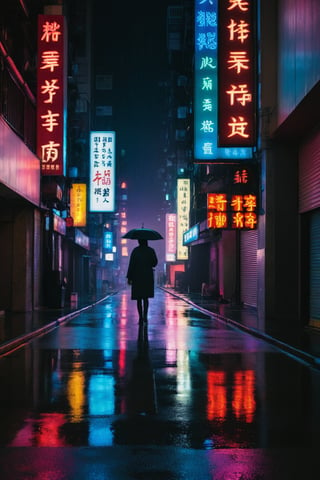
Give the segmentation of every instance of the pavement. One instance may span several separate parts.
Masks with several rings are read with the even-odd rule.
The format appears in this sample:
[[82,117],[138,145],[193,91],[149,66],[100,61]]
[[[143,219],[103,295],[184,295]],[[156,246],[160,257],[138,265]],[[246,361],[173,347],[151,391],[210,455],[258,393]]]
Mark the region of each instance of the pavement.
[[199,293],[191,293],[179,292],[172,288],[162,288],[170,293],[186,301],[194,307],[199,309],[203,312],[232,326],[264,340],[276,346],[280,349],[306,363],[320,369],[320,330],[312,327],[294,328],[283,323],[279,322],[278,326],[267,332],[263,323],[258,315],[257,309],[249,306],[241,305],[235,305],[228,303],[221,303],[209,297],[204,297]]
[[81,313],[81,312],[91,308],[105,300],[116,292],[112,292],[96,300],[88,299],[78,303],[69,304],[62,308],[41,308],[28,312],[8,312],[0,311],[0,357],[22,346],[33,338],[47,333]]
[[[190,293],[182,292],[170,287],[159,287],[165,291],[183,300],[209,316],[219,320],[245,332],[262,339],[274,345],[278,348],[315,368],[320,369],[320,331],[315,328],[308,327],[297,329],[279,324],[279,328],[266,332],[259,319],[257,311],[254,307],[234,305],[220,302],[208,297],[204,297],[199,293]],[[0,357],[22,346],[34,337],[45,334],[84,311],[91,308],[118,292],[111,292],[95,301],[85,301],[78,305],[69,305],[65,308],[49,309],[44,308],[32,312],[14,313],[0,312]]]

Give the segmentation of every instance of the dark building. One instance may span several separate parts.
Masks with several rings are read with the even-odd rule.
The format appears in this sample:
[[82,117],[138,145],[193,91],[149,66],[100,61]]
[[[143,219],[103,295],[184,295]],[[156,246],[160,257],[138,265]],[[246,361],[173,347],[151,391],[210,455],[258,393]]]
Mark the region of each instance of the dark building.
[[44,212],[41,205],[40,174],[40,163],[35,153],[36,147],[36,44],[37,19],[35,14],[37,8],[36,1],[27,6],[21,2],[15,1],[2,6],[0,38],[1,77],[0,86],[0,193],[1,197],[0,214],[0,260],[1,264],[0,287],[0,306],[2,310],[11,309],[21,311],[31,310],[41,304],[41,285],[43,278],[41,274],[42,254],[43,254],[42,233],[44,229]]
[[[200,236],[189,244],[189,257],[182,268],[189,273],[189,283],[182,286],[200,292],[204,282],[209,292],[217,292],[227,302],[258,310],[260,329],[273,331],[287,324],[294,330],[307,326],[318,327],[320,318],[318,257],[319,251],[318,219],[319,207],[317,182],[319,158],[317,129],[318,121],[317,97],[320,71],[317,56],[318,33],[316,26],[320,13],[317,3],[311,0],[305,3],[300,1],[255,2],[256,66],[257,98],[257,139],[249,166],[256,169],[258,200],[258,221],[256,229],[239,231],[207,227],[207,194],[220,192],[229,167],[211,162],[199,164],[194,156],[192,139],[188,145],[192,152],[191,162],[184,165],[186,174],[191,180],[190,228],[199,224]],[[178,144],[178,116],[174,106],[179,104],[179,92],[172,88],[180,74],[185,75],[184,85],[192,85],[194,65],[187,39],[186,10],[192,11],[195,2],[178,2],[168,12],[167,26],[169,62],[172,80],[168,97],[169,113],[166,140],[170,137],[166,158],[165,184],[170,185],[167,200],[174,189],[176,179],[179,175]],[[189,59],[189,69],[185,70],[181,67],[181,58]],[[189,94],[191,116],[194,115],[193,93]],[[176,212],[176,204],[166,204],[166,211]],[[174,269],[172,262],[168,267]]]

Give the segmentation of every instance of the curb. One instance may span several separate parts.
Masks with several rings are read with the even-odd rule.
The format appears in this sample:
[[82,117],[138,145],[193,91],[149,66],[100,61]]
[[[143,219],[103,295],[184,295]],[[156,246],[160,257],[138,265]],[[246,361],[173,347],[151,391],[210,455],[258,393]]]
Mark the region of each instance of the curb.
[[87,310],[102,302],[108,298],[116,292],[109,294],[101,299],[93,303],[71,312],[49,323],[30,332],[26,333],[0,344],[0,358],[24,346],[28,342],[34,338],[41,336],[48,333],[63,324]]
[[229,324],[233,327],[263,340],[275,346],[283,352],[292,356],[296,359],[310,365],[315,368],[320,369],[320,357],[315,356],[308,353],[284,342],[263,332],[240,323],[228,317],[218,314],[198,305],[189,299],[177,293],[163,287],[159,287],[164,291],[184,301],[192,306],[196,309],[204,313],[210,317],[227,324]]

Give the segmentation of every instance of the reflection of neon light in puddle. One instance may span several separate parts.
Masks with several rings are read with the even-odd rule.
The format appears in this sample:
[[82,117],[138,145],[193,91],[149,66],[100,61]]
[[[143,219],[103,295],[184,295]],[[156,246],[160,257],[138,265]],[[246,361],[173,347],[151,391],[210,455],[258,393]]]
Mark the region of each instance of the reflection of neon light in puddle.
[[12,442],[8,445],[11,447],[26,447],[30,446],[47,447],[61,447],[66,446],[65,439],[60,436],[61,429],[66,423],[66,417],[64,414],[54,413],[42,414],[39,419],[31,419],[25,420],[26,424],[23,428],[19,430]]
[[[255,390],[255,374],[253,370],[243,370],[234,373],[234,380],[232,394],[232,411],[236,418],[246,423],[253,423],[256,405],[254,394]],[[222,371],[209,371],[207,374],[207,418],[211,421],[216,420],[225,421],[227,416],[227,410],[228,406],[227,399],[227,394],[226,373]]]
[[126,295],[122,295],[121,297],[120,308],[120,322],[121,326],[123,326],[127,324],[128,303],[128,298]]
[[[80,370],[75,370],[70,373],[67,385],[67,394],[68,400],[70,407],[70,415],[72,423],[77,423],[83,420],[83,412],[85,401],[85,395],[84,391],[85,385],[85,381],[84,372]],[[76,368],[82,364],[75,363],[74,366]]]
[[189,351],[183,351],[179,350],[177,353],[177,391],[178,395],[184,395],[185,400],[190,400],[191,387],[190,368],[189,355]]
[[235,416],[239,419],[243,420],[247,423],[252,423],[254,416],[256,405],[254,396],[255,386],[255,374],[253,370],[248,370],[242,371],[235,372],[234,377],[234,381],[233,398],[232,405]]
[[226,416],[227,408],[227,394],[225,372],[217,371],[209,371],[207,374],[207,417],[209,421],[216,419],[225,420]]
[[115,409],[114,386],[114,380],[113,376],[102,373],[90,376],[88,391],[88,411],[90,416],[89,419],[89,436],[88,441],[89,445],[98,446],[106,446],[112,444],[112,433],[110,429],[110,422],[108,418],[100,418],[103,416],[110,416],[114,414]]

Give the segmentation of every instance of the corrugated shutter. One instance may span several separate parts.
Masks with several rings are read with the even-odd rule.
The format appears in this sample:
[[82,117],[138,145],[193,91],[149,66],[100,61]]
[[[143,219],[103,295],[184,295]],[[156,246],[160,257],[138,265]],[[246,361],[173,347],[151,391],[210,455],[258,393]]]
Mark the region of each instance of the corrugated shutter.
[[320,207],[320,132],[318,132],[301,145],[299,156],[299,212],[303,213]]
[[256,307],[257,305],[257,258],[258,236],[258,230],[253,230],[251,231],[247,231],[241,232],[240,241],[240,283],[241,281],[240,290],[241,300],[244,304]]
[[310,298],[309,302],[310,310],[310,320],[311,322],[315,321],[320,322],[320,209],[311,214],[310,221]]

